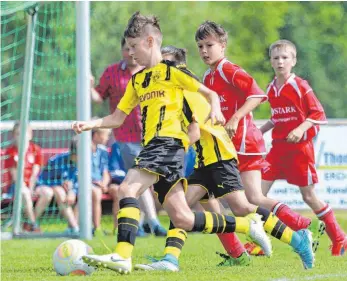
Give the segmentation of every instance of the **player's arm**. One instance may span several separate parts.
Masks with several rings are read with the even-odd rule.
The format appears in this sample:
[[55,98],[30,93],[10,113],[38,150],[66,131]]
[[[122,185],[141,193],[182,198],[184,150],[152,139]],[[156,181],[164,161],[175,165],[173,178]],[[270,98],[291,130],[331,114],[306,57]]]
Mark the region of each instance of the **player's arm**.
[[223,114],[221,111],[220,102],[217,93],[209,89],[194,78],[183,72],[173,67],[172,66],[171,70],[171,80],[176,84],[188,91],[194,92],[198,92],[204,96],[208,100],[211,105],[211,111],[208,118],[212,119],[212,124],[225,124],[225,119]]
[[117,128],[121,126],[124,122],[126,118],[131,112],[134,107],[139,103],[136,93],[131,81],[130,80],[127,86],[126,91],[123,97],[119,103],[116,110],[112,114],[105,117],[94,120],[86,121],[77,121],[72,124],[72,128],[75,132],[79,134],[83,132],[83,131],[87,131],[96,128]]
[[225,128],[230,136],[234,137],[236,133],[239,121],[245,116],[254,110],[262,101],[267,99],[267,97],[259,87],[254,79],[242,69],[234,69],[230,66],[226,65],[225,69],[223,68],[225,74],[232,85],[238,89],[239,89],[246,99],[246,101],[234,114],[227,122]]
[[274,126],[274,123],[271,120],[267,121],[264,125],[263,124],[260,128],[261,133],[264,134],[273,128],[274,128],[275,124]]
[[300,141],[306,131],[315,125],[322,124],[326,124],[327,122],[323,107],[322,106],[309,85],[305,82],[301,85],[304,91],[303,102],[304,109],[307,113],[306,120],[288,134],[287,139],[288,142],[296,143]]

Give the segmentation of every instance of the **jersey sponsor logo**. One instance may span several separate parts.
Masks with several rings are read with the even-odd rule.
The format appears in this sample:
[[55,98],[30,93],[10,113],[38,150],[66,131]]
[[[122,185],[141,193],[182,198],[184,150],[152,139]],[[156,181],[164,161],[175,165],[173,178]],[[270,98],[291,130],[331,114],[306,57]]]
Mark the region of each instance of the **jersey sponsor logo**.
[[165,91],[161,90],[162,91],[154,91],[147,93],[143,94],[145,95],[140,96],[140,102],[145,102],[143,101],[149,100],[155,98],[164,97],[165,95]]
[[291,106],[287,106],[289,107],[278,107],[271,109],[272,115],[280,114],[295,113],[296,111],[295,107]]

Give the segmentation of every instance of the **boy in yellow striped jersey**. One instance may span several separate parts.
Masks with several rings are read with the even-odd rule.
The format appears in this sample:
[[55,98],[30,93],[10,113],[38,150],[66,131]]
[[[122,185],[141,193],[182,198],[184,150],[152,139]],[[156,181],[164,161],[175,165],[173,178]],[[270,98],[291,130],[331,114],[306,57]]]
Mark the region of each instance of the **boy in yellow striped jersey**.
[[[183,164],[185,152],[189,144],[199,139],[199,127],[183,94],[184,90],[198,92],[207,98],[211,103],[211,110],[209,116],[213,123],[224,124],[225,120],[220,108],[220,104],[217,94],[210,90],[193,78],[162,60],[160,49],[162,40],[162,35],[157,18],[153,16],[149,17],[141,15],[137,12],[132,16],[124,33],[130,54],[144,69],[134,75],[128,84],[124,95],[113,114],[100,119],[87,122],[78,121],[73,124],[72,128],[78,133],[96,128],[115,128],[121,126],[127,116],[137,104],[140,104],[143,127],[143,149],[135,161],[135,165],[128,172],[119,189],[120,199],[118,217],[118,231],[117,244],[114,253],[107,255],[87,255],[82,258],[89,265],[102,266],[121,273],[129,273],[132,269],[132,253],[135,243],[140,214],[137,197],[153,184],[159,200],[184,239],[185,231],[196,231],[206,233],[224,233],[237,232],[249,235],[265,248],[271,248],[271,244],[265,232],[261,221],[258,215],[238,218],[216,214],[217,221],[212,221],[212,213],[192,213],[185,199],[186,180],[183,174]],[[184,124],[184,119],[188,120],[188,127]]]
[[[236,216],[245,216],[251,213],[256,213],[262,216],[266,232],[283,242],[292,246],[294,250],[299,254],[305,268],[313,268],[314,256],[312,249],[312,241],[311,233],[307,230],[295,232],[284,224],[272,213],[266,209],[249,203],[244,193],[239,171],[237,165],[237,153],[225,129],[220,125],[213,125],[209,120],[207,123],[201,122],[199,124],[201,131],[201,137],[194,145],[197,155],[195,169],[193,173],[188,179],[188,190],[186,194],[186,198],[190,207],[202,199],[207,199],[212,195],[216,198],[224,198],[228,203],[230,208]],[[171,224],[167,239],[163,260],[160,260],[148,265],[140,264],[135,266],[135,268],[147,270],[167,270],[178,271],[178,259],[185,240],[182,234],[183,232]],[[210,109],[208,102],[197,93],[184,91],[184,95],[187,101],[188,105],[194,104],[200,110],[194,114],[198,120],[205,120]],[[177,67],[186,73],[194,77],[185,66],[185,56],[183,56],[181,61],[177,61],[178,55],[182,49],[171,47],[175,55],[168,58],[172,60],[176,57]],[[217,214],[220,213],[220,209],[213,209],[206,217],[206,221],[209,220],[215,222],[210,224],[211,230],[220,228]],[[224,265],[233,264],[249,264],[249,258],[246,252],[244,252],[232,263],[233,259],[227,257],[227,261]],[[265,254],[271,256],[271,248],[264,250]]]

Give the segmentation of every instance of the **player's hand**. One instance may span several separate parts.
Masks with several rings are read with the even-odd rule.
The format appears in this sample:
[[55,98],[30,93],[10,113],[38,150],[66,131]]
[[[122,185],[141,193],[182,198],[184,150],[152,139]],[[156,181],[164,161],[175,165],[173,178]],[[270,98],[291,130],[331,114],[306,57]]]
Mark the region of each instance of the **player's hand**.
[[79,134],[83,132],[83,131],[87,131],[93,129],[93,127],[94,127],[92,122],[78,121],[76,121],[72,123],[72,128],[75,132],[75,133]]
[[225,118],[223,114],[220,109],[214,110],[212,108],[210,114],[205,121],[205,124],[208,120],[212,119],[211,120],[212,125],[224,125],[225,123]]
[[296,128],[289,133],[286,139],[287,139],[287,142],[292,143],[297,143],[302,139],[304,132],[303,130],[298,127],[299,128]]
[[232,138],[236,135],[237,127],[238,129],[239,118],[235,116],[232,116],[230,120],[227,123],[225,127],[226,130],[229,136]]

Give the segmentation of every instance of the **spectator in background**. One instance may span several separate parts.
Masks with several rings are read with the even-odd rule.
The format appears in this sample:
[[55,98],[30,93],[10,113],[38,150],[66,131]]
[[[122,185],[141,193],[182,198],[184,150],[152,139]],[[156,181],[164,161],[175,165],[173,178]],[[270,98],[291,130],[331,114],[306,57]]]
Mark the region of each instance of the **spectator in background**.
[[92,182],[93,186],[92,193],[93,215],[94,235],[103,235],[103,232],[101,228],[101,224],[102,208],[101,204],[102,198],[102,194],[108,192],[108,186],[110,182],[110,176],[108,167],[109,161],[109,157],[106,145],[109,139],[110,131],[109,129],[96,129],[92,131]]
[[[17,187],[19,187],[17,180],[17,169],[19,148],[20,144],[25,146],[24,173],[23,184],[21,189],[22,193],[24,208],[25,213],[28,219],[28,222],[24,222],[23,227],[23,231],[36,232],[40,232],[33,209],[33,202],[32,197],[42,162],[41,147],[31,142],[34,133],[28,123],[26,134],[24,145],[19,143],[20,135],[20,123],[16,122],[12,131],[14,143],[6,149],[5,153],[8,157],[5,163],[5,168],[10,169],[11,180],[12,184],[8,192],[12,198]],[[38,202],[39,206],[43,204],[44,198],[43,196]]]
[[[113,64],[107,67],[100,79],[99,84],[94,89],[94,77],[91,77],[91,96],[93,101],[99,103],[108,98],[109,98],[109,102],[110,112],[114,112],[120,100],[123,96],[127,85],[133,74],[143,69],[129,54],[129,49],[123,37],[121,41],[122,55],[123,59],[118,63]],[[141,142],[141,135],[142,129],[140,107],[136,106],[133,110],[127,117],[123,125],[119,128],[113,130],[114,136],[119,146],[124,165],[126,171],[132,167],[135,159],[142,149]],[[139,201],[142,209],[145,213],[147,217],[147,221],[153,233],[158,236],[166,236],[166,231],[160,224],[157,216],[153,197],[149,189],[140,196]],[[143,236],[144,234],[142,224],[140,222],[138,235]]]
[[[50,195],[50,199],[52,198],[53,194],[57,202],[59,209],[62,214],[68,221],[68,227],[65,233],[68,234],[79,234],[79,228],[77,220],[73,212],[72,208],[76,203],[78,190],[77,153],[77,141],[73,140],[71,143],[69,152],[59,154],[54,156],[49,159],[47,164],[43,169],[38,180],[37,193]],[[49,204],[50,200],[46,200],[46,205],[41,207],[43,211]],[[36,210],[38,207],[36,204]]]

